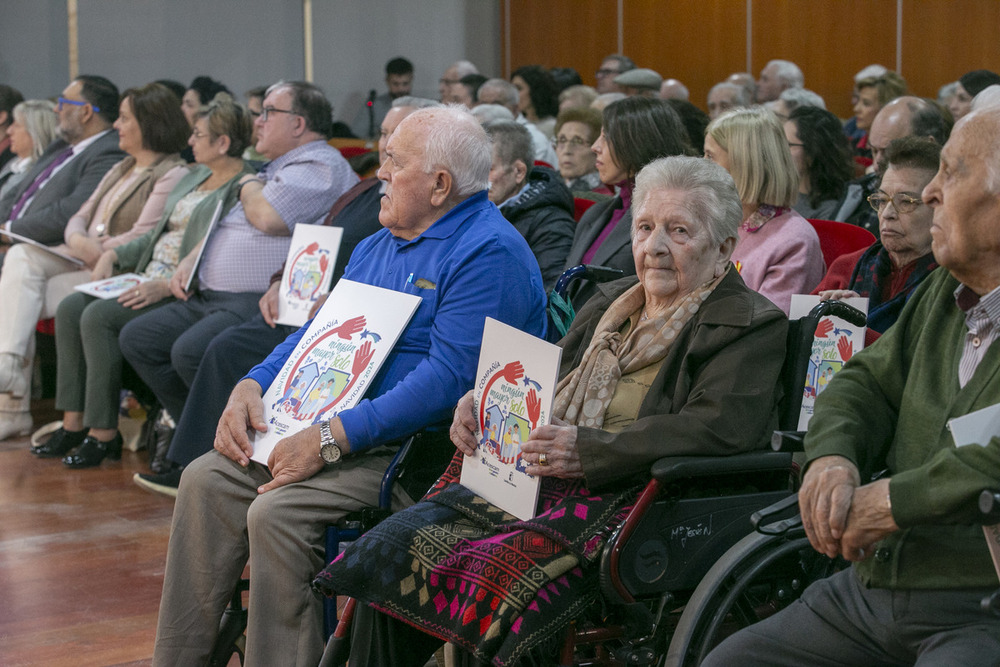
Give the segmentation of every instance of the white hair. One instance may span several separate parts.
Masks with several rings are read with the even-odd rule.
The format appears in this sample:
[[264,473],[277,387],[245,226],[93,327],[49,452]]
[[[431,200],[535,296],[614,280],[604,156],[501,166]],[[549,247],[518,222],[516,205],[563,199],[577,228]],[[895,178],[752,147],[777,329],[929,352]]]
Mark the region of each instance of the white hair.
[[493,122],[514,120],[514,116],[508,108],[497,104],[479,104],[471,110],[472,115],[484,126]]
[[751,92],[744,86],[727,81],[715,84],[710,90],[709,97],[718,91],[731,91],[736,94],[733,99],[733,103],[738,106],[749,106],[751,103]]
[[470,74],[478,74],[479,72],[477,67],[470,61],[462,59],[452,64],[451,67],[455,67],[459,78],[461,78]]
[[822,97],[816,93],[810,90],[802,88],[787,88],[779,95],[779,99],[785,103],[786,108],[789,113],[797,108],[807,106],[817,107],[826,110],[825,102]]
[[601,111],[609,105],[613,103],[621,100],[627,97],[624,93],[618,92],[599,94],[590,105],[591,107]]
[[446,169],[453,179],[453,191],[461,200],[488,188],[489,173],[492,161],[492,142],[480,124],[464,106],[452,104],[434,108],[424,108],[411,114],[402,122],[415,123],[423,120],[427,125],[424,152],[424,171],[430,173],[437,169]]
[[877,78],[882,76],[889,71],[886,67],[879,64],[871,64],[860,70],[854,77],[855,84],[866,78]]
[[956,94],[959,83],[958,81],[953,81],[955,82],[948,83],[940,87],[937,96],[937,101],[942,105],[947,106],[952,97]]
[[430,99],[407,95],[396,98],[391,103],[391,108],[404,107],[410,107],[414,109],[432,108],[442,106],[440,102]]
[[686,192],[695,217],[705,224],[710,233],[713,243],[720,245],[729,238],[738,238],[738,228],[742,218],[742,205],[734,180],[726,169],[706,159],[686,156],[672,156],[654,160],[641,169],[636,177],[633,199],[633,225],[650,194],[657,190],[678,190]]
[[776,59],[768,62],[767,67],[775,66],[776,70],[776,77],[785,87],[801,88],[804,84],[804,76],[801,70],[795,63],[785,60]]
[[503,99],[505,99],[504,105],[512,110],[517,108],[519,103],[519,93],[516,87],[510,82],[500,78],[492,78],[484,82],[480,87],[477,96],[481,99],[484,93],[493,90],[497,91]]

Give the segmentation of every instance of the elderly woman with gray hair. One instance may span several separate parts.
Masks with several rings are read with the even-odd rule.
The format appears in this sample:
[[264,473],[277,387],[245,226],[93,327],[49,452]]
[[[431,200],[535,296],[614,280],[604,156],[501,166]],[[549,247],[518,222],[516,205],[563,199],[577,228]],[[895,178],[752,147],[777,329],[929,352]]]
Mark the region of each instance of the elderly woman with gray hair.
[[[765,298],[747,288],[730,261],[743,209],[732,178],[719,166],[694,157],[666,157],[649,163],[636,177],[631,247],[637,275],[604,284],[579,314],[561,345],[563,352],[551,423],[523,435],[520,455],[528,474],[542,478],[541,499],[534,520],[520,523],[458,484],[464,456],[474,456],[479,445],[471,391],[459,401],[450,433],[458,450],[449,468],[420,503],[389,518],[352,545],[318,577],[314,585],[327,594],[350,594],[379,611],[369,623],[371,642],[354,642],[351,664],[421,665],[445,639],[471,652],[476,659],[509,665],[529,656],[542,664],[551,661],[545,641],[595,604],[598,559],[607,535],[634,501],[655,460],[676,455],[727,455],[763,447],[774,421],[775,389],[785,350],[785,315]],[[481,577],[482,567],[499,561],[507,564],[503,577]],[[419,558],[411,546],[422,542]]]
[[56,137],[58,121],[53,103],[47,100],[27,100],[17,104],[12,111],[12,124],[6,129],[11,141],[10,147],[16,158],[6,163],[0,171],[0,199],[9,190],[21,181],[46,148]]

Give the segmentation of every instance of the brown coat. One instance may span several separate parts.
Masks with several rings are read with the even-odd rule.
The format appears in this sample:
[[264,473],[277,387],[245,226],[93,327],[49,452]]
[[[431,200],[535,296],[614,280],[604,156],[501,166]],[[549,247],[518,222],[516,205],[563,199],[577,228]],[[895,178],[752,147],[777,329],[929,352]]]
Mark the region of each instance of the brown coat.
[[[109,210],[109,218],[106,222],[105,235],[116,236],[129,230],[138,218],[149,196],[158,180],[174,167],[186,165],[184,161],[176,154],[162,156],[118,198],[113,209]],[[128,156],[112,167],[99,184],[92,198],[95,203],[85,220],[87,230],[91,226],[98,204],[111,188],[123,177],[129,174],[135,165],[135,158]]]
[[[647,477],[651,464],[662,457],[684,455],[727,455],[764,447],[777,423],[777,402],[780,398],[779,376],[786,349],[787,320],[783,312],[761,295],[747,288],[737,272],[732,268],[677,337],[641,405],[637,420],[618,434],[580,426],[577,441],[588,487],[593,490],[610,483]],[[580,312],[566,336],[562,340],[563,354],[560,372],[561,378],[579,364],[601,316],[613,300],[638,281],[634,276],[598,286],[598,292]]]

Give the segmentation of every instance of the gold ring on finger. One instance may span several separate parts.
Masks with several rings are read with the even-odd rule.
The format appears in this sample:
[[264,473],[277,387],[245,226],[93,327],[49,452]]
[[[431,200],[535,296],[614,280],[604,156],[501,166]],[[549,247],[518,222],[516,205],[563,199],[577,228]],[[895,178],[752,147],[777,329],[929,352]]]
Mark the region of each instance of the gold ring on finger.
[[539,454],[538,464],[541,466],[547,466],[548,464],[547,458],[547,454],[543,452]]

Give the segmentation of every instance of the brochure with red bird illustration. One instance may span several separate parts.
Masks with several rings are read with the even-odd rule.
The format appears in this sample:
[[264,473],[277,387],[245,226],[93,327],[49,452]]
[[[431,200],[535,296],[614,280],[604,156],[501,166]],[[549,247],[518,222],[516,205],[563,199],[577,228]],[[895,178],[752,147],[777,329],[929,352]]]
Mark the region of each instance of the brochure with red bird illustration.
[[535,428],[549,423],[561,356],[561,348],[491,318],[486,318],[480,357],[474,387],[474,407],[478,421],[477,435],[480,443],[474,456],[465,456],[460,481],[465,486],[489,502],[523,520],[534,518],[539,492],[540,478],[527,476],[521,454],[521,445]]
[[320,296],[330,291],[332,275],[338,254],[343,232],[342,227],[303,224],[295,226],[280,285],[278,323],[293,326],[302,326],[308,319],[309,311]]
[[116,298],[127,291],[134,288],[140,284],[150,279],[134,273],[126,273],[74,286],[74,290],[105,300]]
[[[813,413],[816,397],[823,391],[830,380],[852,356],[864,347],[866,327],[858,327],[836,316],[824,316],[819,321],[815,333],[806,376],[798,426],[798,430],[805,430]],[[789,317],[793,321],[807,315],[811,309],[820,303],[820,297],[816,295],[792,295]],[[867,314],[869,301],[867,297],[855,297],[842,300],[847,304]]]
[[418,296],[341,279],[317,314],[277,376],[263,396],[264,416],[268,429],[266,433],[255,433],[252,459],[265,465],[272,450],[279,441],[310,426],[327,420],[358,403],[422,301]]

